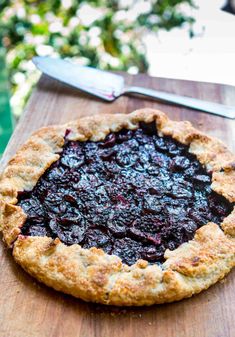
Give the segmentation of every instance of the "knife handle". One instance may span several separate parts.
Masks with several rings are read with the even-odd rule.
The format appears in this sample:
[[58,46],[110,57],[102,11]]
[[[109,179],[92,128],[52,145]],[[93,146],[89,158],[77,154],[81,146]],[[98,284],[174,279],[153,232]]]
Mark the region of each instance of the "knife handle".
[[232,119],[235,119],[235,107],[223,105],[223,104],[216,103],[205,101],[199,99],[173,94],[161,91],[155,90],[140,87],[136,87],[126,87],[123,94],[137,94],[147,96],[158,100],[183,106],[213,114]]

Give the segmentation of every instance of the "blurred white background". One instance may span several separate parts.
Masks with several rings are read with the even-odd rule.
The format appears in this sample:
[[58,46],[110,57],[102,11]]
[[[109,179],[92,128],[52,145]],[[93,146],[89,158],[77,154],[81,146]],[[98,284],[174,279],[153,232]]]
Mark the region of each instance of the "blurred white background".
[[[147,50],[147,54],[150,65],[149,74],[153,76],[211,82],[235,85],[235,15],[230,14],[221,10],[226,1],[220,0],[193,0],[199,9],[190,10],[196,20],[194,27],[196,35],[193,39],[190,39],[187,29],[177,28],[169,32],[164,31],[160,31],[158,35],[154,34],[148,34],[145,39]],[[189,11],[188,6],[182,6],[183,11]]]

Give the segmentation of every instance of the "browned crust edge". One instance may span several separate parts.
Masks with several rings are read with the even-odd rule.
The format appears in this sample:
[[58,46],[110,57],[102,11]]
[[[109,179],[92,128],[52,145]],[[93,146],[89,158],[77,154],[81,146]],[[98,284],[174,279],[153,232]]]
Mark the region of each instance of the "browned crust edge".
[[156,303],[172,302],[190,296],[207,288],[225,276],[235,264],[235,210],[222,222],[222,229],[217,225],[213,223],[206,224],[196,231],[194,239],[182,245],[173,251],[166,250],[165,254],[166,260],[162,267],[151,265],[142,260],[131,266],[124,265],[117,256],[108,255],[101,250],[96,248],[84,249],[77,245],[67,246],[59,241],[46,237],[23,237],[20,233],[20,228],[24,224],[26,216],[20,207],[16,205],[18,191],[31,190],[48,167],[59,158],[59,154],[64,144],[64,137],[66,130],[70,130],[68,139],[84,141],[89,139],[94,141],[103,140],[108,133],[117,131],[123,128],[136,129],[140,121],[151,122],[155,120],[160,135],[169,135],[180,142],[189,145],[189,151],[195,154],[200,162],[212,172],[212,188],[231,202],[235,202],[235,157],[219,140],[208,136],[197,130],[188,122],[178,122],[170,120],[163,112],[151,109],[141,109],[128,114],[98,115],[84,118],[59,126],[51,126],[43,128],[33,134],[10,161],[0,178],[0,223],[5,241],[8,246],[13,246],[13,255],[16,261],[28,272],[42,282],[56,289],[87,301],[91,301],[113,305],[150,305]]

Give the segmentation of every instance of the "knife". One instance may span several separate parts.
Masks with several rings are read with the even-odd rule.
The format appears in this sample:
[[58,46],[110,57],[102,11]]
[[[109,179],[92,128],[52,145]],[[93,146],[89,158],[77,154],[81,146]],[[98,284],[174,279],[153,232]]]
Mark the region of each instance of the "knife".
[[34,57],[33,62],[40,71],[51,77],[80,90],[100,98],[106,101],[112,102],[113,101],[122,95],[130,95],[137,94],[157,99],[157,100],[191,108],[213,114],[232,119],[235,119],[235,107],[202,100],[185,96],[182,96],[161,91],[154,90],[146,88],[133,86],[126,86],[124,79],[122,76],[90,67],[80,66],[66,60],[47,57]]

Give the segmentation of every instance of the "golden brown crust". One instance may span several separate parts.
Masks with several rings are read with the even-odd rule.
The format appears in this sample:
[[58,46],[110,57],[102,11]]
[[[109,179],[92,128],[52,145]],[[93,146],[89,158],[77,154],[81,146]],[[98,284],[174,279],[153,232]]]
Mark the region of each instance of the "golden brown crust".
[[235,202],[235,171],[233,170],[225,170],[227,171],[213,172],[212,179],[212,189],[216,191],[217,193],[222,195],[227,198],[230,202]]
[[59,158],[58,152],[60,152],[64,144],[65,127],[47,127],[41,129],[33,134],[29,139],[19,150],[13,158],[9,162],[5,170],[0,178],[0,197],[6,202],[13,204],[17,203],[17,195],[18,191],[31,190],[35,185],[39,178],[51,164]]
[[231,214],[225,218],[221,225],[223,230],[225,233],[226,234],[235,237],[235,206]]
[[92,301],[115,305],[150,305],[156,303],[170,302],[182,299],[207,288],[225,275],[234,265],[234,258],[235,242],[229,239],[216,224],[211,223],[198,230],[194,240],[184,244],[174,251],[166,251],[167,260],[162,266],[152,265],[140,260],[134,265],[130,266],[124,265],[118,257],[106,254],[102,250],[94,248],[84,249],[78,245],[66,246],[58,240],[53,240],[47,237],[19,237],[14,245],[13,255],[18,263],[22,265],[25,270],[42,282],[56,289],[87,301]]
[[218,171],[229,163],[233,160],[234,162],[234,155],[228,151],[228,150],[222,142],[216,138],[210,137],[196,130],[187,136],[187,141],[190,145],[190,151],[195,154],[200,162],[206,166],[209,170]]
[[188,122],[178,122],[172,121],[162,112],[150,109],[141,109],[127,115],[122,114],[110,115],[98,115],[81,119],[62,126],[47,127],[35,132],[8,164],[0,179],[0,207],[1,223],[4,239],[8,246],[13,245],[13,254],[15,259],[23,268],[40,281],[56,289],[83,299],[89,301],[118,305],[148,305],[179,300],[197,293],[215,283],[227,273],[235,264],[235,211],[224,220],[221,226],[222,231],[217,224],[209,223],[197,230],[193,240],[183,244],[174,251],[166,250],[165,255],[166,261],[161,267],[157,265],[151,265],[141,259],[131,266],[126,265],[116,256],[109,255],[97,248],[85,249],[76,244],[68,247],[59,241],[46,237],[24,237],[20,235],[20,229],[26,220],[26,216],[20,207],[16,205],[18,191],[31,190],[48,167],[59,158],[59,154],[63,147],[66,130],[70,130],[67,136],[70,140],[77,140],[84,141],[89,139],[94,141],[103,140],[108,133],[118,131],[123,128],[136,129],[140,121],[151,122],[155,120],[160,135],[168,135],[182,143],[189,145],[189,151],[195,154],[200,162],[206,166],[208,170],[212,171],[212,188],[231,202],[235,202],[235,157],[219,140],[205,135],[197,130]]
[[6,203],[0,200],[0,218],[1,222],[0,224],[4,239],[7,245],[10,246],[17,238],[20,233],[20,229],[23,225],[26,220],[26,216],[21,208],[21,207]]

